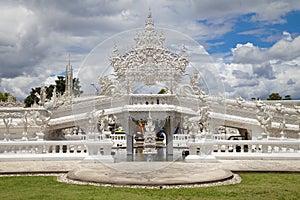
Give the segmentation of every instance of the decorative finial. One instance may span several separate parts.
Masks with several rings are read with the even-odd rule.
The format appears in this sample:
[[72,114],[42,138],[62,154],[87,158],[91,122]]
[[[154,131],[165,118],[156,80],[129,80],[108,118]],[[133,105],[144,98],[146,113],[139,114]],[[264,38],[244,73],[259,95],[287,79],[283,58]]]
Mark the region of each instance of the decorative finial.
[[148,18],[152,18],[151,9],[150,7],[148,13]]
[[152,28],[150,29],[154,29],[153,25],[154,25],[152,18],[151,9],[149,8],[148,16],[146,22],[146,27],[149,26]]
[[68,63],[70,67],[70,53],[68,54],[69,60],[69,62]]

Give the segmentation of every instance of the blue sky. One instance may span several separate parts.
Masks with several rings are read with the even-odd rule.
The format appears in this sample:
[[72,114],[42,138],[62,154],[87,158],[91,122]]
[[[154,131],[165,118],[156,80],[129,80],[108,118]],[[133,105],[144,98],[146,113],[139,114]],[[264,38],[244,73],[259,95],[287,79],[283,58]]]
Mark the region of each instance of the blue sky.
[[[246,99],[254,97],[265,98],[273,92],[279,92],[282,96],[289,95],[296,99],[300,99],[300,83],[299,79],[300,69],[300,0],[187,0],[177,1],[163,0],[159,1],[143,0],[117,0],[113,1],[95,0],[53,0],[49,1],[35,0],[30,1],[22,0],[18,1],[2,0],[0,4],[1,17],[0,22],[0,91],[10,92],[20,100],[28,95],[32,87],[36,87],[44,83],[50,83],[55,80],[55,76],[63,73],[68,62],[68,55],[71,54],[71,61],[75,72],[78,72],[92,50],[98,45],[106,41],[114,35],[126,31],[144,27],[145,19],[148,13],[148,9],[151,8],[154,22],[157,27],[173,30],[188,36],[204,47],[211,57],[215,64],[216,72],[222,79],[227,97],[234,98],[241,96]],[[90,81],[97,82],[96,78],[91,76],[99,73],[99,68],[91,73],[86,73],[88,79],[81,82],[91,88]],[[102,60],[107,60],[109,54],[104,52]],[[123,45],[128,42],[126,37],[123,41]],[[107,45],[106,50],[113,48]]]
[[[207,50],[210,54],[219,53],[224,53],[229,52],[231,48],[235,48],[238,43],[242,44],[250,42],[251,43],[262,48],[269,48],[277,41],[281,38],[284,31],[289,32],[293,37],[297,37],[300,32],[300,21],[299,23],[300,15],[300,11],[291,11],[281,18],[285,21],[281,23],[271,24],[266,23],[268,22],[259,22],[251,20],[255,13],[251,13],[239,16],[237,18],[232,30],[218,38],[205,41],[211,44],[221,44],[219,45],[213,45],[207,48]],[[201,21],[198,23],[208,23],[205,21]]]

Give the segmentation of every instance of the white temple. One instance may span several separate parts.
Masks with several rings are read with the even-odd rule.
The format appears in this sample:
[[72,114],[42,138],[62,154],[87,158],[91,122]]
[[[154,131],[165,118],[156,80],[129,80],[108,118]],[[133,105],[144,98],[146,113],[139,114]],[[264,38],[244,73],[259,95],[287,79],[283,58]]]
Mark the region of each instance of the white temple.
[[[262,156],[278,155],[283,153],[292,157],[300,157],[300,141],[299,137],[300,113],[299,101],[249,101],[242,98],[232,99],[206,94],[204,89],[200,87],[201,77],[196,69],[190,74],[188,83],[182,82],[189,64],[189,56],[183,44],[180,52],[172,52],[164,46],[165,36],[156,32],[150,11],[143,31],[137,33],[134,47],[124,54],[120,54],[117,45],[112,47],[112,53],[109,59],[114,71],[114,79],[107,76],[99,77],[99,81],[101,88],[98,95],[90,96],[74,97],[72,93],[72,67],[69,61],[66,70],[66,94],[58,97],[55,92],[51,100],[31,108],[25,108],[12,102],[5,102],[0,104],[0,140],[0,155],[9,152],[31,154],[50,154],[54,152],[61,153],[60,157],[74,153],[81,153],[73,158],[95,161],[95,157],[100,160],[111,161],[110,154],[114,149],[125,148],[128,161],[133,159],[139,148],[142,154],[155,156],[161,149],[165,150],[167,160],[173,159],[174,150],[190,151],[190,161],[199,160],[205,157],[213,160],[228,157],[234,154],[241,156],[258,155]],[[167,94],[135,94],[135,88],[137,84],[152,86],[159,83],[164,84]]]

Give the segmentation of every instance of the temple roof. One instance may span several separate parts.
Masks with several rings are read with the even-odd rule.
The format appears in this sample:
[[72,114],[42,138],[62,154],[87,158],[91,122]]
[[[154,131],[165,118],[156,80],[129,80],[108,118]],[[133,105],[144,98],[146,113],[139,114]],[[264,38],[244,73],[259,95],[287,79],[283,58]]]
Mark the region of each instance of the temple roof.
[[165,38],[163,33],[158,34],[154,26],[154,23],[152,19],[151,11],[150,10],[148,16],[145,22],[145,26],[143,30],[136,33],[135,42],[136,42],[135,47],[126,52],[125,54],[121,55],[116,45],[114,47],[110,59],[112,65],[114,70],[114,74],[117,80],[120,84],[129,86],[136,82],[143,82],[147,85],[154,85],[158,82],[170,82],[174,85],[182,79],[185,73],[185,69],[189,63],[189,58],[186,52],[185,46],[183,46],[180,53],[174,53],[167,49],[164,45]]

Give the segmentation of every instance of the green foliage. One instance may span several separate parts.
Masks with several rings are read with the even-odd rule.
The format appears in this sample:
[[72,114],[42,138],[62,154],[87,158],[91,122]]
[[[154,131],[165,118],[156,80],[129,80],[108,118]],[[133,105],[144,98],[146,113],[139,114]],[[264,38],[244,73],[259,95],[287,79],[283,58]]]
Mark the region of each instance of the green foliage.
[[141,199],[145,200],[152,199],[224,199],[238,199],[236,200],[247,199],[299,199],[300,195],[299,184],[300,186],[300,174],[260,173],[243,173],[239,175],[242,177],[242,182],[239,184],[223,186],[202,188],[190,188],[168,189],[154,189],[134,188],[106,187],[82,185],[74,185],[57,182],[56,177],[30,176],[16,176],[0,177],[0,199],[7,199],[5,200],[16,199],[70,199],[74,200],[79,199],[120,199],[124,200],[129,199]]
[[56,89],[58,93],[59,94],[63,95],[65,91],[66,86],[65,81],[65,77],[63,76],[57,76],[57,80],[55,80],[56,86],[55,84],[56,88]]
[[267,99],[268,100],[282,100],[282,97],[278,94],[280,93],[272,93],[272,95],[271,93]]
[[292,100],[291,95],[285,95],[285,98],[282,100]]
[[39,98],[36,95],[37,92],[39,95],[41,87],[36,87],[38,88],[32,88],[29,96],[26,97],[24,101],[25,105],[25,107],[30,107],[32,104],[37,103],[39,102]]
[[82,90],[81,92],[81,89],[80,82],[78,78],[74,78],[73,81],[73,95],[76,97],[80,96],[83,92]]
[[[4,102],[8,100],[8,96],[11,96],[11,94],[7,92],[4,93],[0,92],[0,102]],[[16,98],[14,97],[12,97],[13,101],[16,101]]]
[[272,95],[271,93],[267,99],[268,100],[292,100],[291,95],[285,95],[285,96],[283,99],[282,96],[278,93],[272,93]]
[[[56,87],[56,90],[57,94],[62,95],[64,94],[66,87],[65,81],[65,77],[63,76],[57,76],[57,80],[55,80],[55,85],[45,86],[46,90],[46,98],[49,99],[52,97],[54,88]],[[35,87],[37,88],[32,88],[29,96],[26,97],[24,101],[25,105],[25,107],[29,107],[35,103],[39,104],[39,99],[36,95],[36,94],[40,94],[41,87]],[[73,78],[73,92],[75,97],[81,96],[80,95],[84,92],[79,89],[81,89],[80,82],[78,78]]]
[[164,89],[162,89],[157,93],[160,94],[166,94],[168,92]]

